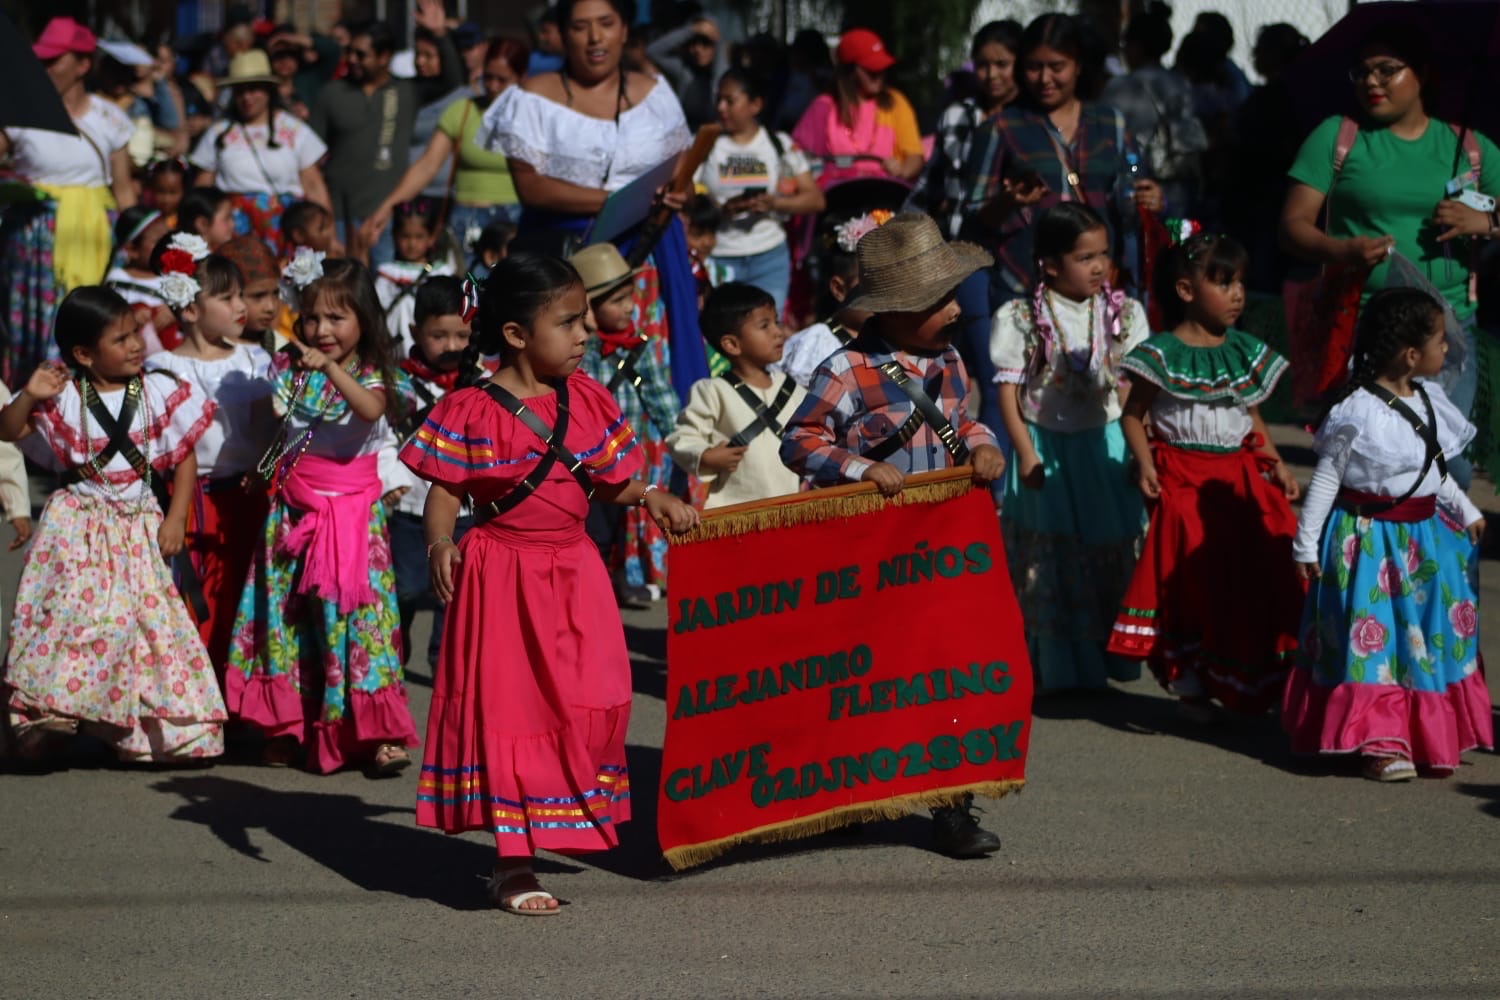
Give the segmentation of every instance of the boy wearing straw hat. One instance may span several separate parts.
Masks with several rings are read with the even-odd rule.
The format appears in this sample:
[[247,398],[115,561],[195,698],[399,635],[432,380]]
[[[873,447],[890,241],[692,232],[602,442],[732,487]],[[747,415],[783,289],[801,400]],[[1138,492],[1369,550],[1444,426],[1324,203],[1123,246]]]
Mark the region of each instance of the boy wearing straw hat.
[[[635,282],[642,269],[630,267],[614,245],[602,242],[581,249],[569,259],[583,280],[597,328],[587,342],[580,368],[608,389],[636,434],[646,459],[646,481],[662,489],[669,489],[673,465],[665,440],[675,427],[681,403],[671,383],[667,338],[648,321],[637,327]],[[666,539],[654,520],[638,509],[593,503],[586,528],[608,566],[616,570],[616,597],[623,603],[643,604],[659,598],[666,589]]]
[[[963,279],[994,262],[990,255],[971,244],[945,242],[935,222],[925,214],[902,213],[866,235],[858,242],[859,294],[848,307],[873,313],[855,340],[823,361],[814,374],[805,399],[787,425],[780,451],[782,461],[816,487],[869,480],[887,497],[901,493],[907,475],[969,464],[977,481],[988,484],[1002,476],[1005,462],[992,430],[967,416],[967,373],[950,338],[960,313],[954,294]],[[970,797],[962,805],[933,809],[935,850],[953,857],[977,857],[999,850],[1000,838],[979,826]]]

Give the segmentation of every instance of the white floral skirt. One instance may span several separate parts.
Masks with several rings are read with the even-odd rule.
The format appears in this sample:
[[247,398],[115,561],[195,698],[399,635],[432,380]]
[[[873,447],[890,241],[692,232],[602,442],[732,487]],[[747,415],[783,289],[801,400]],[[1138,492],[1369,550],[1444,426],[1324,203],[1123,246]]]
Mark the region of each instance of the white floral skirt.
[[223,753],[222,727],[227,715],[210,659],[158,547],[157,534],[162,518],[153,505],[143,511],[64,490],[53,494],[44,510],[21,576],[4,675],[11,730],[19,735],[38,724],[68,718],[112,745],[123,760],[158,760],[217,756]]

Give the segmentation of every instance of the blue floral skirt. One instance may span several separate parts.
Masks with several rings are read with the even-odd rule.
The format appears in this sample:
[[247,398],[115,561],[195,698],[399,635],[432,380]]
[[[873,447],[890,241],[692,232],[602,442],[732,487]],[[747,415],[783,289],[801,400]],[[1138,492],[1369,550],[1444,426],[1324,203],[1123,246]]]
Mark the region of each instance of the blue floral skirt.
[[1321,577],[1309,588],[1297,661],[1284,696],[1283,723],[1297,752],[1401,755],[1437,771],[1453,770],[1463,750],[1493,746],[1493,719],[1480,656],[1476,596],[1478,552],[1461,527],[1442,512],[1418,522],[1373,521],[1336,508],[1323,532],[1320,557]]

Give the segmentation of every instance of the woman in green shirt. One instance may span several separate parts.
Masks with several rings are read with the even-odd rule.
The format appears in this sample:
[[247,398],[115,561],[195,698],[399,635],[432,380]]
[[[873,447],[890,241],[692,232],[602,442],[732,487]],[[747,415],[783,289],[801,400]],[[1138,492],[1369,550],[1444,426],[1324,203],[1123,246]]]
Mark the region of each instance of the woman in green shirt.
[[[1334,116],[1321,123],[1303,144],[1289,173],[1291,182],[1281,218],[1282,242],[1290,252],[1312,263],[1344,265],[1365,271],[1364,299],[1384,286],[1391,250],[1412,261],[1454,309],[1464,341],[1452,353],[1457,370],[1444,370],[1443,383],[1454,402],[1469,416],[1475,411],[1477,371],[1475,349],[1491,351],[1488,336],[1475,346],[1475,304],[1469,296],[1471,266],[1470,237],[1495,239],[1497,218],[1444,195],[1448,181],[1471,170],[1468,149],[1478,150],[1480,175],[1465,186],[1500,196],[1500,150],[1485,136],[1473,134],[1462,149],[1455,128],[1426,114],[1422,92],[1433,59],[1420,32],[1374,32],[1367,37],[1349,74],[1360,109],[1357,132],[1340,168],[1334,167],[1342,119]],[[1489,460],[1497,444],[1483,429],[1474,453],[1496,472],[1500,464]],[[1477,386],[1482,398],[1493,399],[1498,386]],[[1462,483],[1467,485],[1469,469],[1454,468]],[[1490,364],[1491,380],[1500,379],[1500,364]],[[1327,204],[1326,231],[1318,222]]]
[[453,101],[445,110],[424,152],[412,163],[390,195],[363,223],[364,239],[376,240],[388,224],[395,206],[416,197],[431,182],[450,155],[457,157],[449,208],[449,227],[466,251],[488,223],[501,218],[514,224],[519,218],[520,207],[505,155],[481,148],[474,140],[482,121],[485,108],[504,91],[525,76],[529,61],[529,50],[523,42],[501,37],[490,42],[484,58],[482,82],[483,96]]

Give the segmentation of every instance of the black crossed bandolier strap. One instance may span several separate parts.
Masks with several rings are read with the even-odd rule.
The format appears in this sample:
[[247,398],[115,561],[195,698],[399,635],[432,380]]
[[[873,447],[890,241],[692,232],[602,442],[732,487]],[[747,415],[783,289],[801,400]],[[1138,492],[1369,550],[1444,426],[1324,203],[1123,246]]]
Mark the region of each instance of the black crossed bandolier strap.
[[[86,380],[80,380],[80,394],[91,415],[107,438],[104,448],[85,463],[64,472],[60,482],[65,487],[86,480],[107,482],[105,469],[117,454],[124,457],[138,475],[150,488],[163,514],[170,510],[171,498],[165,479],[154,473],[145,457],[129,437],[144,388],[144,375],[131,380],[125,391],[125,397],[118,417],[111,415],[99,395]],[[185,548],[170,560],[182,594],[200,620],[207,619],[208,610],[199,579]],[[163,372],[167,376],[177,379],[174,374]],[[149,426],[144,433],[150,434]]]
[[768,408],[758,394],[735,373],[726,371],[722,377],[731,385],[739,396],[750,408],[755,420],[729,439],[727,445],[732,448],[746,447],[762,433],[768,430],[774,435],[779,437],[783,431],[782,414],[794,394],[798,383],[787,377]]
[[1425,479],[1431,466],[1436,462],[1441,480],[1448,479],[1447,465],[1437,438],[1435,413],[1428,395],[1420,384],[1413,382],[1413,387],[1423,403],[1427,419],[1425,425],[1407,404],[1383,387],[1372,382],[1364,388],[1402,417],[1413,429],[1426,446],[1423,465],[1409,489],[1400,497],[1369,504],[1347,504],[1346,509],[1360,517],[1370,517],[1393,509],[1412,497]]
[[629,384],[638,392],[641,379],[637,369],[638,364],[647,346],[644,341],[626,352],[616,352],[618,356],[615,369],[606,385],[609,392],[613,394],[619,386],[629,380]]
[[397,429],[404,443],[412,437],[423,425],[438,401],[438,397],[426,386],[420,378],[413,377],[409,380],[412,388],[422,405],[408,416]]
[[914,411],[893,436],[879,443],[861,457],[874,463],[884,461],[909,442],[925,422],[939,438],[958,466],[967,464],[971,455],[968,447],[959,439],[956,431],[920,383],[910,377],[898,362],[892,361],[879,365],[878,369],[904,392],[914,405]]
[[388,317],[401,301],[409,296],[414,296],[416,292],[431,276],[431,267],[429,263],[423,273],[410,282],[398,286],[397,294],[392,298],[391,302],[382,309],[382,315]]
[[510,492],[496,501],[475,505],[475,521],[481,524],[510,510],[526,499],[546,480],[554,465],[561,461],[588,497],[592,497],[594,487],[589,475],[582,467],[582,461],[565,449],[563,443],[568,427],[569,418],[568,397],[565,383],[556,383],[557,417],[555,426],[550,428],[516,396],[487,380],[481,387],[497,404],[517,418],[543,441],[543,454],[536,467]]

